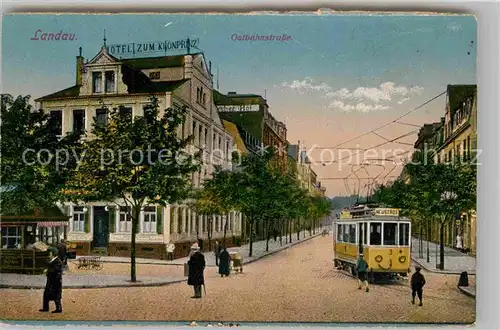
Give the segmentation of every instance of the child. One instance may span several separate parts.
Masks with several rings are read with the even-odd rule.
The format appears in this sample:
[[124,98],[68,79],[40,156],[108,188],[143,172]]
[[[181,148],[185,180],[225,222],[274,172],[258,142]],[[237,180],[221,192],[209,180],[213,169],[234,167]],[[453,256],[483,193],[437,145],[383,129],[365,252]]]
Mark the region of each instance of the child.
[[366,292],[369,292],[369,288],[367,280],[367,275],[366,273],[368,269],[368,266],[366,262],[363,258],[363,254],[361,252],[360,254],[357,262],[356,269],[358,277],[358,289],[362,289],[362,283],[364,283]]
[[411,281],[412,295],[412,304],[415,304],[415,297],[417,294],[420,302],[418,306],[422,306],[422,295],[423,291],[422,290],[426,282],[424,277],[421,273],[421,267],[417,266],[415,268],[416,272],[412,275]]

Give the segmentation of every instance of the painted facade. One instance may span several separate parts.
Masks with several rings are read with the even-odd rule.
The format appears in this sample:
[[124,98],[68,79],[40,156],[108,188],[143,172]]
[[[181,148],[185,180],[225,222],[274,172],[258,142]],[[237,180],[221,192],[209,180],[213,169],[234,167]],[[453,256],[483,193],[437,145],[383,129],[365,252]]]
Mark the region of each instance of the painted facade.
[[[107,49],[104,45],[100,52],[92,59],[85,63],[80,51],[76,61],[76,78],[75,85],[61,91],[36,99],[37,106],[59,118],[61,135],[77,130],[91,131],[93,121],[107,120],[108,114],[102,110],[102,101],[109,109],[123,105],[132,113],[132,117],[141,116],[150,96],[154,95],[158,97],[161,109],[172,107],[187,107],[186,119],[178,132],[179,136],[186,137],[193,134],[193,146],[204,150],[204,161],[201,170],[191,176],[195,187],[201,186],[204,180],[211,177],[215,164],[231,170],[231,154],[234,144],[232,136],[225,130],[212,98],[212,86],[213,82],[210,65],[206,63],[203,53],[145,58],[119,59],[108,53]],[[104,201],[85,205],[66,204],[62,206],[71,217],[68,235],[68,240],[74,242],[79,254],[102,253],[119,256],[129,256],[130,224],[124,212]],[[208,220],[206,216],[198,216],[184,204],[161,207],[152,205],[141,212],[139,230],[137,237],[137,257],[165,258],[165,246],[171,239],[177,245],[175,252],[177,257],[187,255],[189,247],[198,237],[207,241]],[[228,220],[228,237],[238,237],[241,233],[241,214],[231,213]],[[214,218],[214,228],[213,239],[222,238],[225,219],[218,216]]]

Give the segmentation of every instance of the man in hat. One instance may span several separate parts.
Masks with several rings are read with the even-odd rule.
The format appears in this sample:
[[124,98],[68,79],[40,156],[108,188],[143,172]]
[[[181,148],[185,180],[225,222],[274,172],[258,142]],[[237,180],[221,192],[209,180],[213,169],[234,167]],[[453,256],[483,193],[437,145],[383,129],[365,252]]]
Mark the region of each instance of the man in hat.
[[47,280],[43,296],[43,307],[40,312],[49,312],[49,301],[53,300],[55,302],[56,308],[52,313],[61,313],[62,311],[61,299],[62,293],[62,272],[63,265],[62,261],[58,257],[58,250],[53,247],[49,247],[47,251],[49,252],[49,257],[48,266],[46,272]]
[[188,285],[194,286],[194,296],[191,298],[201,298],[201,288],[204,283],[204,270],[206,265],[204,255],[201,253],[198,245],[194,244],[192,247],[193,252],[188,262],[189,271],[188,274]]
[[363,283],[365,284],[366,292],[369,292],[369,288],[367,279],[367,275],[368,265],[366,262],[363,258],[363,253],[360,253],[359,256],[356,266],[356,270],[358,277],[358,289],[361,289]]
[[411,281],[412,295],[412,304],[415,304],[415,296],[418,295],[419,301],[419,306],[423,306],[422,300],[423,288],[425,284],[426,283],[425,278],[421,273],[421,269],[420,265],[415,267],[416,272],[412,275]]

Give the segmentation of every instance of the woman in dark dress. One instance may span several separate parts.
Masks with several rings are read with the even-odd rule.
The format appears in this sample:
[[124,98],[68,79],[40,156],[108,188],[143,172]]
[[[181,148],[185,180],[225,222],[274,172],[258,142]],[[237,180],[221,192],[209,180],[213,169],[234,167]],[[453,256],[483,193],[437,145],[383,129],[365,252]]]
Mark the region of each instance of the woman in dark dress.
[[222,278],[225,274],[225,276],[229,276],[230,272],[230,262],[231,258],[225,246],[220,254],[219,259],[219,273]]
[[43,296],[43,308],[39,310],[42,312],[49,312],[49,301],[53,300],[55,302],[56,308],[52,313],[61,313],[62,311],[61,299],[62,293],[62,281],[63,265],[62,261],[58,257],[58,250],[53,247],[48,248],[49,256],[48,266],[46,272],[47,280]]
[[201,286],[204,285],[204,270],[206,265],[204,255],[200,251],[197,245],[192,248],[194,252],[191,256],[188,262],[189,269],[188,276],[188,285],[193,286],[194,288],[194,296],[191,298],[201,298]]

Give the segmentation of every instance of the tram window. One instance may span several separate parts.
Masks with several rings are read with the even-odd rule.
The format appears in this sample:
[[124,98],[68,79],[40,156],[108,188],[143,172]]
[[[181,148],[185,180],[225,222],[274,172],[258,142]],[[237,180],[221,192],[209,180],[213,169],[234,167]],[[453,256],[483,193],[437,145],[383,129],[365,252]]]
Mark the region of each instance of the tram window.
[[337,241],[342,242],[342,225],[338,224],[337,227]]
[[383,245],[396,245],[396,236],[397,224],[395,223],[384,223],[383,226],[383,233],[384,241]]
[[354,223],[353,225],[349,225],[349,242],[352,243],[356,243],[356,226]]
[[347,242],[348,244],[349,240],[349,229],[348,231],[349,225],[343,225],[343,242]]
[[399,226],[399,245],[404,246],[408,246],[409,244],[409,224],[405,223],[400,223]]
[[381,230],[382,224],[377,222],[371,222],[370,225],[370,245],[381,245]]

